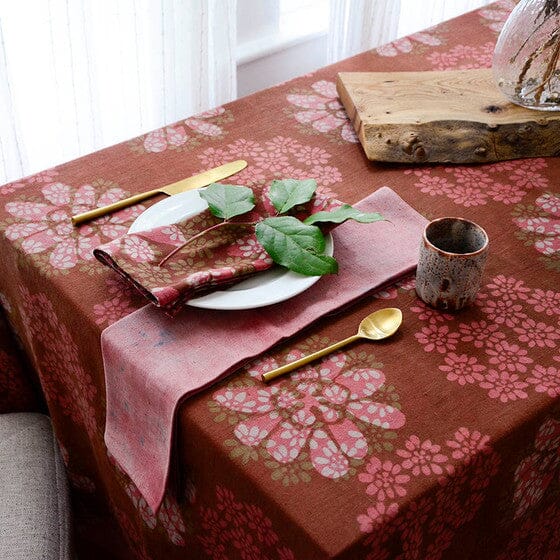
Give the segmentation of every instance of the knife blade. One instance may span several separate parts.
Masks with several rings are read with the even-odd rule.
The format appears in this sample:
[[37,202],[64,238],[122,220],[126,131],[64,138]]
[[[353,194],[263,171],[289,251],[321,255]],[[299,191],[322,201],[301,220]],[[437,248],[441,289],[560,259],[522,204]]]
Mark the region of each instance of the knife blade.
[[108,205],[90,210],[73,216],[71,220],[75,226],[96,218],[126,207],[161,193],[168,195],[174,195],[185,191],[197,189],[226,178],[244,169],[247,165],[246,160],[236,160],[174,183],[135,195]]

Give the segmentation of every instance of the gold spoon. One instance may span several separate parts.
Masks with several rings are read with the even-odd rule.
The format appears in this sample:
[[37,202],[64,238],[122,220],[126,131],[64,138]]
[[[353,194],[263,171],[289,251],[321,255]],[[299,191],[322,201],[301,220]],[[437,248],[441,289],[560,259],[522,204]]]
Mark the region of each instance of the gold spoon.
[[277,377],[309,363],[361,338],[372,340],[381,340],[389,337],[397,331],[402,322],[402,313],[400,309],[396,308],[385,308],[370,314],[361,321],[357,334],[356,334],[288,364],[267,372],[262,375],[262,381],[268,382]]

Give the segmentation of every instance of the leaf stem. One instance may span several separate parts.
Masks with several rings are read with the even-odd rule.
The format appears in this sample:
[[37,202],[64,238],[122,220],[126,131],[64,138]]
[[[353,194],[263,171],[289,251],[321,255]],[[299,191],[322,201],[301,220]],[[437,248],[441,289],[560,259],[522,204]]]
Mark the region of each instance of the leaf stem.
[[228,220],[224,220],[223,222],[220,222],[201,231],[174,249],[169,253],[159,262],[158,267],[163,266],[166,262],[187,245],[198,238],[210,232],[226,225],[231,225],[252,226],[256,225],[256,222],[232,222]]

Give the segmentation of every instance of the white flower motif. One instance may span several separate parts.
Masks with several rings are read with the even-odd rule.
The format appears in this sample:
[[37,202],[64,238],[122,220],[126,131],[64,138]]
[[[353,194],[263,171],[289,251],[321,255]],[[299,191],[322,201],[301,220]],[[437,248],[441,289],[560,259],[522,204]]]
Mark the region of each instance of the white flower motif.
[[44,202],[16,201],[8,202],[5,207],[6,211],[16,218],[17,222],[8,226],[5,231],[9,240],[21,240],[21,248],[28,254],[49,253],[48,261],[51,268],[60,270],[73,268],[81,261],[89,261],[93,259],[92,251],[96,246],[126,233],[128,222],[145,210],[141,204],[135,206],[85,224],[78,228],[72,227],[71,216],[92,208],[104,206],[126,197],[127,193],[118,187],[102,183],[98,186],[84,185],[76,189],[63,183],[51,183],[40,189]]
[[297,111],[294,115],[297,121],[303,124],[310,124],[317,131],[323,133],[328,133],[341,127],[341,137],[348,142],[357,143],[358,139],[346,114],[343,107],[339,101],[336,86],[333,82],[322,80],[312,84],[311,87],[317,93],[313,94],[288,94],[287,99],[291,104],[302,109]]
[[[273,458],[280,463],[291,463],[297,459],[304,447],[308,446],[312,463],[317,472],[326,477],[334,479],[346,474],[349,469],[349,458],[361,459],[368,453],[367,441],[355,422],[356,420],[385,429],[397,429],[404,425],[405,417],[401,411],[392,406],[374,401],[372,397],[384,383],[384,377],[381,371],[370,368],[346,368],[346,355],[335,354],[314,366],[303,368],[282,384],[264,388],[259,386],[221,389],[214,394],[214,400],[223,407],[248,415],[246,419],[239,422],[233,432],[241,443],[254,447],[262,445]],[[276,361],[269,359],[263,359],[254,363],[249,372],[251,376],[258,376],[276,366]],[[300,354],[293,351],[288,359],[298,358]]]

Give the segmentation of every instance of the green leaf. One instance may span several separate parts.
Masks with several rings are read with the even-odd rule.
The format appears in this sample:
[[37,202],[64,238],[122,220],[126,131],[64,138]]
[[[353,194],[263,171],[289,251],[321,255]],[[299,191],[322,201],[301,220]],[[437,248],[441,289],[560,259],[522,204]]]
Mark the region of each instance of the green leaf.
[[347,204],[345,204],[331,211],[324,211],[315,213],[304,220],[304,223],[308,225],[327,222],[339,224],[351,219],[361,223],[369,223],[384,220],[383,216],[378,213],[364,213]]
[[275,262],[293,271],[304,275],[313,276],[338,272],[338,264],[334,258],[322,254],[325,248],[325,240],[322,233],[318,227],[306,225],[296,218],[288,216],[267,218],[256,225],[256,236],[259,242]]
[[199,192],[199,196],[208,202],[209,208],[212,214],[220,218],[227,220],[235,216],[243,214],[253,209],[255,205],[253,192],[250,188],[242,186],[214,183]]
[[313,179],[300,180],[292,179],[286,179],[282,180],[276,180],[272,181],[269,191],[269,198],[276,210],[281,214],[286,212],[295,206],[310,201],[314,194],[317,187],[317,182]]

